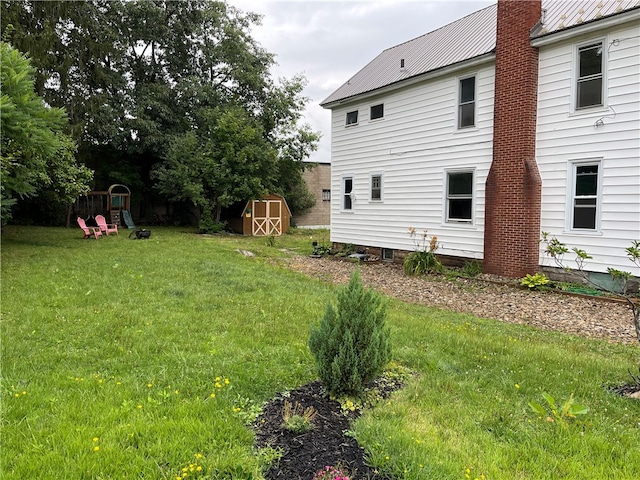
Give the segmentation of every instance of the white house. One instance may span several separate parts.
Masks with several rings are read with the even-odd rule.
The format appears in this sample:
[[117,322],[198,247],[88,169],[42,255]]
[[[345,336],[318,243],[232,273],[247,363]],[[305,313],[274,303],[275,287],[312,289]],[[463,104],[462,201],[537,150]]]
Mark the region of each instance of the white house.
[[332,166],[331,241],[379,250],[385,259],[416,248],[406,229],[411,226],[437,236],[441,246],[439,253],[453,259],[481,259],[487,272],[518,277],[553,263],[540,252],[540,231],[550,232],[568,245],[583,249],[593,256],[586,267],[593,272],[606,272],[608,266],[640,275],[623,250],[640,237],[640,0],[524,1],[500,0],[495,4],[430,33],[385,50],[321,103],[332,112]]

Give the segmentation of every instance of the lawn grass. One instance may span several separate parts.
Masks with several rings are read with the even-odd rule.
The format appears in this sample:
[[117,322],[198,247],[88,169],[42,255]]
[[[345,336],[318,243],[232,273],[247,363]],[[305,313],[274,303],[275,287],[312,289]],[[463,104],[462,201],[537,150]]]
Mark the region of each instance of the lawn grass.
[[[336,288],[287,270],[277,260],[289,254],[280,248],[311,254],[311,240],[324,241],[323,232],[303,232],[278,238],[273,248],[262,238],[196,235],[187,229],[154,228],[150,240],[130,240],[124,235],[82,241],[79,230],[12,226],[2,232],[2,424],[1,477],[21,479],[220,478],[261,478],[261,472],[276,453],[267,450],[255,454],[251,430],[246,425],[263,403],[280,391],[294,388],[315,379],[314,364],[306,343],[310,325],[319,318]],[[394,343],[394,359],[417,373],[409,385],[357,421],[352,429],[376,466],[402,479],[484,478],[489,479],[631,479],[640,477],[640,402],[610,394],[601,384],[623,384],[640,356],[637,345],[615,345],[391,301],[388,310]],[[529,400],[544,404],[543,391],[562,402],[573,393],[577,401],[591,408],[587,415],[564,426],[538,418],[528,407]],[[256,257],[243,257],[236,249],[252,250]]]

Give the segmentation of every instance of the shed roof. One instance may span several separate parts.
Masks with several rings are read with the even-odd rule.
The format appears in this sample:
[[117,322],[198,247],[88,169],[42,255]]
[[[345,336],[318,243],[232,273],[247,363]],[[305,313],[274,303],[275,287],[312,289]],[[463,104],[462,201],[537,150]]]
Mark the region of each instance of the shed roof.
[[[485,55],[494,53],[496,40],[496,23],[497,5],[492,5],[431,32],[385,50],[324,100],[321,105],[330,109],[335,102],[342,101],[395,84],[400,84],[405,81]],[[557,32],[589,23],[633,9],[640,9],[640,0],[542,0],[543,15],[540,23],[532,31],[532,38],[547,36]]]

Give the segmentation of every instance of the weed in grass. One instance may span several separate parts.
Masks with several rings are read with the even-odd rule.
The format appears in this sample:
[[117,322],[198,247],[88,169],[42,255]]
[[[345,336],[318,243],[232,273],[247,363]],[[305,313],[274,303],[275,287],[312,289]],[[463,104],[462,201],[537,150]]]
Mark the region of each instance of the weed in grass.
[[235,405],[232,410],[234,415],[238,418],[242,420],[245,425],[251,425],[262,412],[262,406],[254,403],[251,399],[239,396],[238,396],[236,400]]
[[276,239],[275,235],[271,234],[266,236],[265,244],[267,247],[271,247],[271,248],[276,246]]
[[539,418],[543,418],[548,422],[556,422],[563,427],[568,426],[569,422],[573,420],[578,416],[586,415],[589,411],[589,407],[574,402],[573,392],[569,397],[562,405],[560,409],[556,404],[556,400],[550,395],[543,392],[542,395],[547,403],[551,414],[550,416],[546,408],[535,402],[529,402],[529,405],[532,410],[539,415]]

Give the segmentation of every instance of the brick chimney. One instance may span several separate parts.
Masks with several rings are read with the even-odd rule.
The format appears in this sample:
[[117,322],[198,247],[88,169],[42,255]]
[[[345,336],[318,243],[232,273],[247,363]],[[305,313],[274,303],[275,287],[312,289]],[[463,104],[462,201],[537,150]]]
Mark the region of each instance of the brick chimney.
[[484,272],[516,278],[538,271],[541,204],[541,181],[535,158],[537,108],[538,52],[530,43],[530,31],[541,18],[541,0],[498,0],[497,9],[493,159],[486,183],[485,227],[484,244]]

